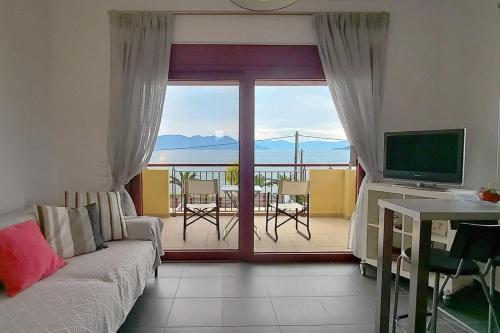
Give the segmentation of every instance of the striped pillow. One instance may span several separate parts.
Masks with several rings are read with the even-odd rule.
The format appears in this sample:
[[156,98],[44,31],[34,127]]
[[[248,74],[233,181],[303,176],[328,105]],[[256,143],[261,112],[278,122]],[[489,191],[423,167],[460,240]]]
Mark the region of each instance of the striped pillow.
[[97,204],[101,222],[101,231],[104,241],[116,240],[120,240],[128,236],[125,221],[122,210],[121,201],[121,196],[119,192],[73,192],[65,191],[65,206],[71,208],[78,207],[82,207],[93,203]]
[[63,258],[67,258],[86,253],[94,252],[96,249],[90,218],[86,208],[72,208],[36,205],[36,210],[40,228],[48,243],[57,254]]

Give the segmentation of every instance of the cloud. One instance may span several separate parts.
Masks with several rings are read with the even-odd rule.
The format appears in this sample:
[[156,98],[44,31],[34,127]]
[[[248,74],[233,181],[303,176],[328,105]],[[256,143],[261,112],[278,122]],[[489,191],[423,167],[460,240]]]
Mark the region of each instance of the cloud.
[[[304,135],[319,136],[323,137],[345,139],[345,133],[339,120],[327,86],[256,86],[256,100],[255,131],[257,140],[283,136],[292,135],[297,131]],[[239,102],[239,92],[237,86],[168,86],[164,110],[159,134],[180,134],[188,136],[199,135],[228,135],[237,139],[239,124],[238,118]]]

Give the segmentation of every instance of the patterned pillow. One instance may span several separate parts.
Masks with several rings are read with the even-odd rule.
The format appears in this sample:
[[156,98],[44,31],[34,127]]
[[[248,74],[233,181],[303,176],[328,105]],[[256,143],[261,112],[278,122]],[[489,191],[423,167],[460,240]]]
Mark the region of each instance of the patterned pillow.
[[86,253],[94,252],[96,249],[90,218],[86,208],[72,208],[36,205],[36,210],[40,228],[48,243],[57,254],[63,258],[67,258]]
[[119,240],[128,237],[125,221],[122,210],[121,201],[121,197],[119,192],[73,192],[65,191],[65,206],[70,208],[81,207],[94,203],[97,205],[101,222],[101,231],[104,241]]

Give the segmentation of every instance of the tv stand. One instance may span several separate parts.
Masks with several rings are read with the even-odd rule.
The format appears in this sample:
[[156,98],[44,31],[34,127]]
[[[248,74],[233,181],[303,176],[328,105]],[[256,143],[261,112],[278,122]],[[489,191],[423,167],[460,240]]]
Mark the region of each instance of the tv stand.
[[446,188],[440,187],[436,184],[424,183],[416,182],[418,183],[396,183],[391,186],[397,187],[427,190],[431,191],[446,192],[447,190]]

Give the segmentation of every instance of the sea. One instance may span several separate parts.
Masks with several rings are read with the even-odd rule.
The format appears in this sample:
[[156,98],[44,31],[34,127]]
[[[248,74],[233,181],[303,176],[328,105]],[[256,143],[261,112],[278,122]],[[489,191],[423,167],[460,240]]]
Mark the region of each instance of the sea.
[[[149,163],[180,164],[237,164],[239,159],[237,150],[162,150],[158,151],[154,151]],[[320,164],[349,163],[350,155],[349,149],[345,149],[333,150],[335,149],[321,150],[316,150],[304,151],[303,160],[304,164],[311,163]],[[294,162],[294,150],[255,150],[255,164],[285,164]],[[198,171],[207,170],[211,172],[218,171],[227,171],[228,166],[216,167],[208,167],[204,166],[198,167],[186,166],[176,167],[176,171]],[[288,167],[256,166],[254,171],[290,172],[294,170],[293,166]],[[328,166],[318,168],[329,168]]]
[[[151,158],[150,163],[187,164],[196,164],[200,163],[217,164],[237,164],[239,157],[239,152],[236,150],[162,150],[158,151],[154,151]],[[349,163],[350,157],[350,149],[335,149],[321,150],[316,150],[303,151],[303,163],[320,163],[324,164],[337,163]],[[282,163],[294,163],[294,150],[255,150],[255,163],[260,164]]]

